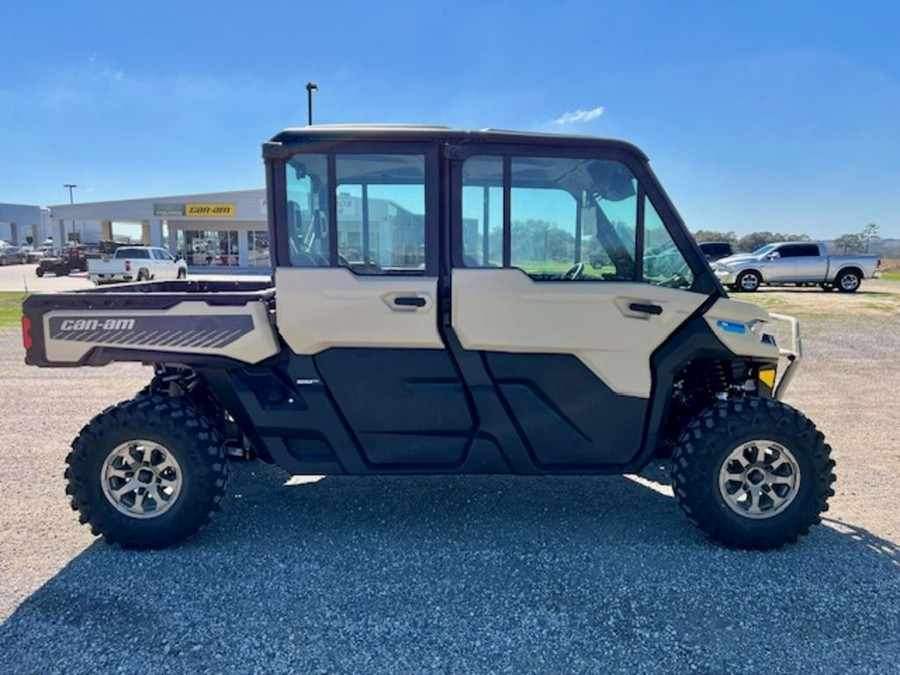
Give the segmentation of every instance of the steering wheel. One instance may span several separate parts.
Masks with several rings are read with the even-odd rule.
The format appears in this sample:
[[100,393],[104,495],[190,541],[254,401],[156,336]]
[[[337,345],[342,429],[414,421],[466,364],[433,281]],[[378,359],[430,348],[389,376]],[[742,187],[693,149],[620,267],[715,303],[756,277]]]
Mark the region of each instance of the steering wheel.
[[573,266],[566,271],[562,276],[562,280],[575,280],[579,278],[582,274],[584,270],[585,266],[583,262],[579,262]]
[[670,276],[670,277],[659,283],[660,286],[675,288],[688,288],[691,284],[689,279],[685,277],[682,273],[676,272]]

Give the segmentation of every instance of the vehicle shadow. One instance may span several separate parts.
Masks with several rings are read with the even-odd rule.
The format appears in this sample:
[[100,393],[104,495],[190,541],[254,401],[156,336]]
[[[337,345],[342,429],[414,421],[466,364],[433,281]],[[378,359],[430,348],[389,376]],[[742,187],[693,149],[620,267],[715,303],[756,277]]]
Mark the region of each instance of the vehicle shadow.
[[251,463],[236,465],[228,502],[209,528],[182,546],[164,551],[136,553],[94,543],[24,602],[0,628],[0,672],[108,672],[140,662],[170,672],[607,672],[757,671],[777,657],[777,672],[893,669],[895,665],[900,590],[896,545],[846,524],[830,521],[794,546],[768,553],[730,551],[714,545],[688,523],[671,499],[664,465],[654,465],[637,477],[344,477],[289,481],[277,468]]
[[762,287],[752,293],[733,292],[729,294],[733,297],[744,298],[750,300],[755,294],[760,295],[764,295],[773,293],[806,294],[826,295],[832,293],[839,297],[877,296],[892,297],[896,297],[898,293],[885,290],[877,290],[867,289],[864,285],[852,294],[844,293],[834,290],[827,292],[818,287],[770,286]]

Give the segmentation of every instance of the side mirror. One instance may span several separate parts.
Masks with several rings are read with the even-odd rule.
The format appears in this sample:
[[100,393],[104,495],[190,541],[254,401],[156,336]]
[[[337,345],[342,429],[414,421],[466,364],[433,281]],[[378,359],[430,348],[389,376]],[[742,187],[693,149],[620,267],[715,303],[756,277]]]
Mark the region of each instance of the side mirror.
[[767,255],[768,260],[775,260],[779,258],[780,258],[780,253],[777,251],[775,251]]

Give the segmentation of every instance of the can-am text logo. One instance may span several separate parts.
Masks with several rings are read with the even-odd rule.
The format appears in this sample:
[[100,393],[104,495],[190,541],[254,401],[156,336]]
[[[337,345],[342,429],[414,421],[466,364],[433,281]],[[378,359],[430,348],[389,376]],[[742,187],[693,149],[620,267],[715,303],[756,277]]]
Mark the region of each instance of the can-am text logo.
[[111,319],[102,320],[92,319],[66,319],[61,322],[60,327],[60,331],[99,330],[130,330],[134,328],[135,323],[135,319]]

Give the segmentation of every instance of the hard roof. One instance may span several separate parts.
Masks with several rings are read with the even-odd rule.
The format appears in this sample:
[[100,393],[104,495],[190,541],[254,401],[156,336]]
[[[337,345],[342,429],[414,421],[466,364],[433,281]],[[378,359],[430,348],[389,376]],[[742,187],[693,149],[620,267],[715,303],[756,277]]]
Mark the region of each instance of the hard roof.
[[263,156],[284,156],[287,147],[310,143],[336,141],[366,141],[447,142],[470,142],[551,146],[617,148],[634,155],[645,161],[647,157],[639,148],[625,141],[586,136],[486,129],[480,130],[463,130],[442,126],[386,124],[356,124],[318,125],[288,128],[275,135],[263,148]]

